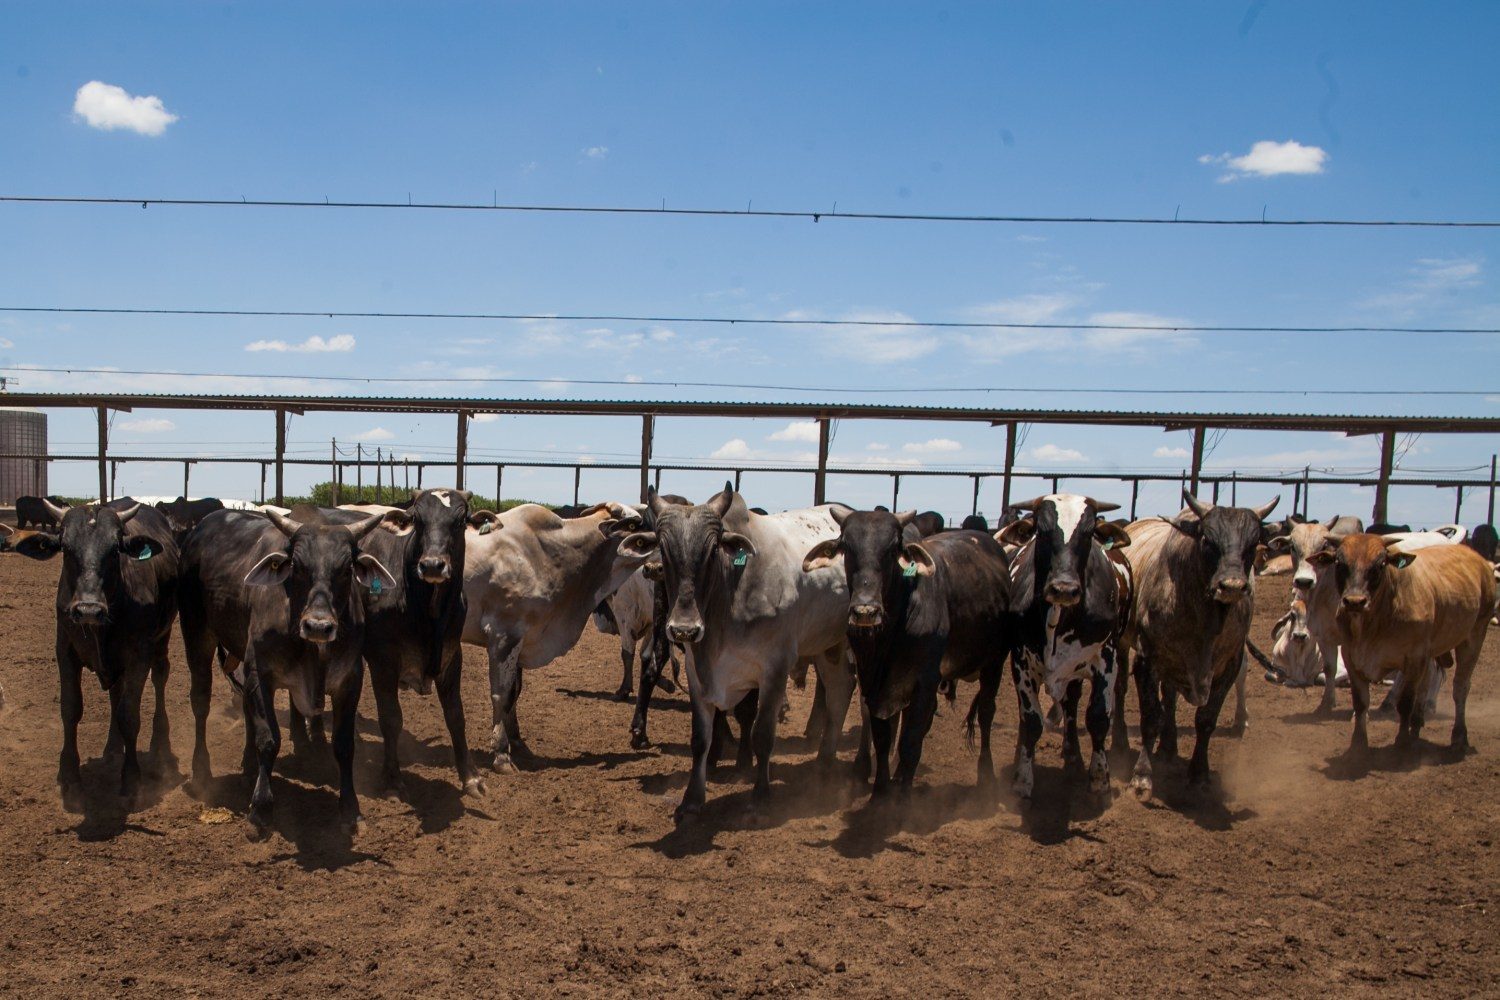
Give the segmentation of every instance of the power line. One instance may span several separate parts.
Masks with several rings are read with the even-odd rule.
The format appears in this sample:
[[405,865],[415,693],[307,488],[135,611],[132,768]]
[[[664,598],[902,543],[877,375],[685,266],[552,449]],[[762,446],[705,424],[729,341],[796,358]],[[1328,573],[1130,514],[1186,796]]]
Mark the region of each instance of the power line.
[[19,313],[297,318],[395,319],[646,323],[653,324],[701,324],[806,327],[1032,330],[1127,331],[1190,333],[1283,333],[1500,334],[1498,327],[1407,327],[1354,325],[1334,326],[1203,325],[1188,324],[1158,325],[1091,323],[848,319],[758,318],[706,316],[530,313],[487,313],[240,309],[185,309],[100,307],[12,306],[0,305],[0,312]]
[[824,219],[875,221],[996,223],[1003,224],[1079,224],[1242,227],[1311,227],[1500,228],[1500,221],[1470,220],[1395,220],[1147,217],[861,212],[837,211],[836,203],[829,211],[789,210],[694,208],[649,207],[480,203],[396,201],[299,200],[291,199],[143,198],[0,195],[0,203],[154,206],[355,209],[390,209],[555,214],[592,214],[646,216],[730,217],[809,220],[816,223]]
[[0,370],[60,374],[89,374],[191,378],[314,381],[393,384],[559,384],[628,387],[706,388],[809,393],[881,394],[962,393],[1036,393],[1059,394],[1333,396],[1451,396],[1462,397],[1495,395],[1495,389],[1286,389],[1282,388],[1248,389],[1086,387],[1080,386],[1050,387],[1026,386],[922,387],[907,385],[887,387],[838,387],[674,380],[585,379],[570,377],[436,377],[267,374],[239,374],[77,367],[44,367],[0,366]]

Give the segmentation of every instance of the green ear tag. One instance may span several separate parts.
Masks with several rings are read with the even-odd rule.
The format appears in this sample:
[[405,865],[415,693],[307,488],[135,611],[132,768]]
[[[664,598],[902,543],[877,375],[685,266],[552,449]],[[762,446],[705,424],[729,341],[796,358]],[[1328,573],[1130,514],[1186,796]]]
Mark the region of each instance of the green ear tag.
[[382,592],[383,586],[383,581],[379,576],[375,576],[372,580],[369,589],[371,593],[378,596]]
[[904,568],[903,577],[910,579],[915,578],[918,574],[918,567],[916,563],[910,563]]
[[142,545],[142,549],[136,557],[137,561],[146,561],[153,557],[153,551],[149,545]]
[[736,552],[733,561],[733,565],[737,567],[742,567],[747,564],[748,554],[747,550],[741,549]]

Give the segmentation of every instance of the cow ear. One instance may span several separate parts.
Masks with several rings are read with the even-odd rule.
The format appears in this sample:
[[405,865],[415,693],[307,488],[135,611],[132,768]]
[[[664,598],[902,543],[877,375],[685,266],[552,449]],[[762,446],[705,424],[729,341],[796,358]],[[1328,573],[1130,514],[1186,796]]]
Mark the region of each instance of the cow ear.
[[1273,553],[1277,553],[1290,548],[1291,544],[1290,536],[1282,535],[1271,539],[1266,545],[1267,550]]
[[291,574],[292,564],[291,556],[284,552],[273,552],[264,557],[248,572],[243,582],[249,586],[279,586],[285,583]]
[[1322,567],[1332,565],[1336,559],[1336,549],[1323,548],[1318,551],[1307,556],[1306,561],[1310,564]]
[[917,543],[909,543],[904,546],[901,556],[897,559],[904,572],[924,577],[933,575],[936,568],[935,561],[924,547]]
[[1022,545],[1034,536],[1036,529],[1035,519],[1031,518],[1020,518],[994,533],[993,537],[1003,545]]
[[134,536],[123,539],[119,546],[121,553],[134,560],[145,561],[150,559],[160,552],[161,545],[144,536]]
[[1095,538],[1106,550],[1127,547],[1132,543],[1129,534],[1120,526],[1109,521],[1100,519],[1096,522],[1095,531]]
[[1387,553],[1388,561],[1390,565],[1398,569],[1404,569],[1411,565],[1417,558],[1417,554],[1412,552],[1388,548]]
[[746,557],[756,555],[757,551],[753,543],[746,536],[733,532],[724,532],[720,538],[720,545],[723,550],[735,557],[737,564],[742,556]]
[[645,559],[657,552],[659,544],[657,534],[653,532],[635,532],[621,540],[618,547],[618,554],[624,558]]
[[812,572],[816,570],[833,566],[841,561],[840,544],[840,539],[827,539],[818,543],[807,553],[802,562],[803,572]]
[[38,560],[47,560],[56,555],[61,549],[60,536],[45,532],[37,532],[22,538],[20,541],[14,543],[11,550],[27,557]]
[[1201,532],[1201,520],[1193,516],[1181,514],[1171,517],[1160,517],[1177,530],[1195,539],[1199,537]]
[[362,553],[355,558],[354,573],[356,581],[363,587],[372,588],[377,580],[382,582],[389,587],[394,587],[397,581],[376,556],[367,553]]
[[490,531],[500,529],[503,525],[495,511],[485,510],[473,512],[468,519],[468,524],[473,527],[481,534],[488,534]]
[[409,534],[414,530],[415,520],[409,511],[404,509],[396,509],[387,513],[384,520],[380,525],[381,529],[399,536],[404,536]]
[[1256,573],[1263,572],[1268,560],[1270,551],[1268,546],[1264,544],[1258,544],[1255,549],[1253,560],[1253,567]]

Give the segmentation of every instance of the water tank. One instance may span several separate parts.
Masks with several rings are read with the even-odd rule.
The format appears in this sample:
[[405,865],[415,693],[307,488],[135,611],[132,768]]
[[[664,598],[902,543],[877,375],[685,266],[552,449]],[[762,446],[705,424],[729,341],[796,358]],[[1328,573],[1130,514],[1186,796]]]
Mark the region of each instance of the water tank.
[[[12,408],[0,408],[0,456],[25,455],[45,456],[48,452],[47,415],[39,410]],[[47,463],[26,458],[0,457],[0,504],[12,505],[19,495],[47,496]]]

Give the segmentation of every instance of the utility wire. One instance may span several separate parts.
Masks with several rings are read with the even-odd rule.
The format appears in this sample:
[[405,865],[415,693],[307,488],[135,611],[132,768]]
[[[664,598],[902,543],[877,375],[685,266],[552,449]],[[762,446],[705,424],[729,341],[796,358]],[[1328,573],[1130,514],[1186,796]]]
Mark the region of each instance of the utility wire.
[[367,383],[434,384],[553,384],[631,387],[707,388],[808,393],[898,394],[1013,393],[1150,395],[1365,396],[1443,396],[1466,397],[1495,395],[1495,389],[1394,389],[1172,388],[993,386],[955,387],[923,387],[908,385],[885,387],[838,387],[674,380],[585,379],[570,377],[458,377],[356,376],[277,374],[239,374],[103,368],[0,366],[0,370],[61,374],[88,374],[216,379],[246,379]]
[[391,209],[556,214],[582,214],[801,219],[817,223],[824,219],[876,221],[994,223],[1006,224],[1080,224],[1243,227],[1319,227],[1500,228],[1500,221],[1476,220],[1393,220],[1148,217],[864,212],[830,211],[743,209],[645,207],[617,206],[556,205],[446,202],[332,200],[192,198],[126,198],[116,197],[0,195],[0,203],[151,206],[358,209]]
[[0,305],[0,312],[19,313],[300,318],[316,318],[614,322],[672,324],[703,324],[805,327],[1033,330],[1127,331],[1199,333],[1300,333],[1500,334],[1500,327],[1412,327],[1355,325],[1337,326],[1211,325],[1180,324],[1168,325],[1051,322],[1047,323],[915,320],[748,318],[710,316],[526,313],[484,313],[239,309],[198,309],[26,306]]

